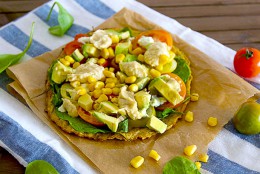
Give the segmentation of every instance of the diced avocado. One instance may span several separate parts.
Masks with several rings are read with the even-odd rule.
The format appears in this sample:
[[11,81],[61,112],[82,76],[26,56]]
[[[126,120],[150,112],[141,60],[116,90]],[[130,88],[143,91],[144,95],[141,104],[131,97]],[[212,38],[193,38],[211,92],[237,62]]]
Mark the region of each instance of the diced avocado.
[[112,102],[108,101],[104,101],[103,103],[102,101],[97,109],[98,112],[101,112],[107,114],[115,114],[117,113],[119,108],[114,104]]
[[154,86],[157,90],[163,97],[167,99],[167,101],[168,101],[174,105],[175,105],[181,102],[183,99],[177,91],[177,90],[173,89],[175,88],[169,85],[160,78],[154,83]]
[[134,94],[136,95],[134,96],[137,103],[138,109],[148,109],[148,108],[150,104],[151,95],[147,92],[145,91],[140,91]]
[[91,114],[94,116],[99,120],[108,126],[108,127],[112,132],[116,132],[118,127],[119,122],[118,118],[113,117],[100,112],[97,112],[95,111]]
[[73,72],[73,69],[70,67],[66,66],[59,61],[57,61],[57,62],[53,67],[53,69],[51,77],[52,81],[53,81],[58,84],[60,84],[67,78],[67,74],[69,74]]
[[154,107],[150,105],[148,109],[146,110],[148,117],[151,117],[156,115],[156,111]]
[[122,43],[118,43],[115,49],[115,55],[122,54],[126,55],[127,53],[128,55],[128,51],[131,44],[131,42],[124,42]]
[[162,121],[161,120],[154,116],[150,117],[146,125],[147,127],[160,133],[164,133],[166,130],[167,129],[167,125]]
[[127,77],[123,72],[119,71],[116,73],[117,80],[118,78],[120,82],[120,83],[124,83],[126,77]]
[[119,32],[115,30],[111,29],[106,29],[108,30],[104,30],[110,35],[117,35],[121,41],[121,39],[126,39],[130,37],[130,32],[128,31],[121,31]]
[[71,98],[67,90],[70,89],[70,90],[74,88],[68,83],[64,83],[61,87],[61,94],[62,98],[65,98],[70,99]]
[[146,127],[147,122],[151,119],[148,117],[143,117],[143,118],[135,120],[129,119],[128,118],[128,123],[129,129],[133,128],[142,127]]
[[78,100],[78,102],[79,106],[83,108],[84,110],[89,111],[92,109],[93,100],[92,99],[90,95],[89,94],[85,94],[85,95],[80,96]]
[[149,83],[150,79],[149,77],[141,77],[137,79],[135,83],[138,87],[138,90],[141,90],[145,88],[148,83]]
[[80,49],[76,49],[72,54],[72,58],[73,57],[75,61],[80,62],[84,57],[79,50]]
[[137,55],[127,54],[126,55],[126,56],[123,61],[124,62],[128,62],[137,61]]
[[154,87],[155,82],[159,79],[163,79],[167,77],[163,76],[160,76],[160,77],[155,78],[149,83],[148,88],[148,89],[152,95],[157,95],[158,93],[157,89]]
[[86,58],[89,57],[95,57],[95,58],[99,57],[100,53],[100,51],[92,44],[85,44],[82,46],[82,50],[83,54]]

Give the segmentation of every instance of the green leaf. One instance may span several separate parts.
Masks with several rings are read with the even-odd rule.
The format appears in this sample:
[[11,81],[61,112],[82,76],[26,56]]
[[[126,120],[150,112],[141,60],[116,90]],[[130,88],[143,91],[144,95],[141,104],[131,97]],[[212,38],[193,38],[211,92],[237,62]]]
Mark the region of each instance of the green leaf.
[[118,131],[121,132],[128,132],[128,119],[124,119],[126,120],[121,121],[118,126]]
[[184,114],[181,112],[179,112],[175,110],[170,108],[167,108],[162,111],[158,111],[156,112],[156,116],[161,119],[165,118],[172,114]]
[[51,9],[48,15],[47,20],[47,22],[50,18],[50,16],[55,5],[57,4],[59,9],[58,20],[59,25],[55,26],[49,28],[49,32],[54,35],[59,36],[63,36],[72,25],[74,21],[74,19],[68,12],[59,2],[55,2],[51,8]]
[[35,160],[31,162],[27,165],[25,172],[25,174],[36,174],[34,173],[41,174],[59,174],[59,173],[51,164],[46,161],[42,160]]
[[177,66],[175,70],[172,72],[178,75],[184,82],[185,84],[189,78],[191,74],[191,71],[185,60],[179,57],[176,57],[175,59],[177,62]]
[[29,49],[31,45],[33,38],[34,27],[34,23],[33,21],[31,30],[30,35],[30,37],[28,43],[26,47],[23,51],[24,52],[22,52],[18,54],[1,54],[0,57],[0,73],[2,73],[5,69],[14,64],[18,62],[25,54]]
[[194,162],[184,157],[178,156],[174,158],[166,163],[163,169],[163,174],[200,174],[200,173]]
[[55,110],[55,111],[57,115],[60,119],[68,121],[71,127],[77,131],[79,132],[92,133],[104,133],[109,132],[108,130],[97,128],[94,126],[86,122],[82,119],[79,117],[72,117],[67,114],[68,113],[58,111],[57,107]]

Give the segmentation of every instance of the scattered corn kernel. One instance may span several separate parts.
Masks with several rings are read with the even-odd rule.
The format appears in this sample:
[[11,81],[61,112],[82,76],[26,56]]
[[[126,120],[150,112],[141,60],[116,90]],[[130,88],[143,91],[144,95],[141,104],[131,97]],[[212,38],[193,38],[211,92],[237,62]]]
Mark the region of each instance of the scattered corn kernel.
[[109,52],[107,48],[103,48],[105,49],[102,49],[100,54],[102,58],[107,59],[109,58]]
[[69,61],[71,64],[75,62],[75,61],[72,57],[67,55],[66,57],[65,55],[65,60]]
[[115,83],[115,85],[118,81],[118,79],[116,78],[106,78],[106,81],[104,82],[109,83]]
[[104,70],[103,73],[105,76],[106,77],[110,78],[114,78],[115,76],[114,72],[112,72],[108,70]]
[[112,94],[117,95],[119,95],[120,90],[121,89],[116,87],[112,89]]
[[162,74],[157,70],[155,69],[151,69],[150,71],[150,75],[154,78],[158,77]]
[[184,154],[188,156],[190,156],[194,154],[197,149],[197,146],[195,145],[191,145],[184,148]]
[[63,58],[62,59],[61,57],[60,62],[66,66],[70,66],[70,62],[66,60]]
[[197,93],[192,93],[191,96],[191,101],[198,101],[199,99],[199,94]]
[[151,150],[149,154],[149,158],[150,157],[156,160],[156,161],[160,161],[158,160],[162,157],[154,150]]
[[126,83],[130,84],[135,82],[137,78],[135,77],[137,76],[130,76],[125,78],[125,83]]
[[73,65],[74,70],[75,69],[79,66],[80,66],[80,63],[79,62],[75,62]]
[[97,89],[100,89],[104,87],[105,86],[104,82],[100,81],[97,81],[94,86],[96,90]]
[[194,118],[193,112],[189,111],[188,111],[185,116],[185,121],[190,122],[191,122],[195,119]]
[[216,117],[209,117],[208,120],[208,125],[213,127],[217,125],[218,121]]
[[98,103],[100,103],[104,101],[108,101],[108,97],[104,94],[101,94],[96,101]]
[[110,59],[115,57],[115,54],[113,48],[110,47],[108,48],[109,56]]
[[111,102],[114,103],[118,103],[118,98],[117,97],[113,97],[112,99],[111,97]]
[[108,95],[112,94],[112,89],[110,88],[102,88],[102,93]]
[[164,64],[168,63],[170,59],[169,56],[163,54],[159,56],[159,63],[164,65]]
[[95,98],[99,98],[102,93],[102,90],[100,89],[95,89],[93,92],[93,97]]
[[125,59],[125,55],[123,54],[118,54],[117,56],[116,54],[115,61],[116,63],[120,63],[121,62]]
[[107,60],[103,58],[100,58],[97,62],[98,64],[102,66],[103,65],[107,62]]
[[84,87],[79,86],[79,87],[74,88],[77,90],[77,94],[80,95],[85,95],[87,91],[86,90]]
[[137,58],[137,60],[141,61],[139,62],[144,62],[144,55],[143,54],[139,54]]
[[138,90],[138,85],[134,84],[132,84],[128,87],[129,89],[129,90],[133,92],[137,92]]
[[90,92],[91,90],[91,92],[95,90],[95,84],[93,83],[89,84],[87,84],[87,88],[88,88]]
[[199,161],[206,163],[208,162],[209,156],[206,154],[202,154],[200,155],[199,156]]
[[112,43],[119,43],[119,39],[120,40],[118,35],[111,35],[110,38],[111,36]]
[[135,48],[134,51],[133,49],[131,53],[135,55],[138,55],[143,53],[144,52],[142,48],[140,47]]
[[93,109],[95,109],[95,110],[99,107],[99,103],[95,103],[94,105],[93,103]]
[[159,72],[163,71],[163,65],[159,64],[156,68],[156,70],[161,71]]
[[89,83],[94,83],[98,81],[92,76],[88,76],[87,79],[88,84]]
[[130,162],[130,163],[134,168],[138,168],[143,164],[144,160],[145,159],[141,156],[137,156],[133,158]]
[[106,83],[105,87],[108,88],[114,88],[115,87],[115,83],[113,82],[109,83]]
[[110,67],[109,70],[111,72],[115,72],[115,68],[114,67]]
[[197,161],[196,163],[195,161],[195,164],[198,169],[198,171],[201,167],[201,163]]

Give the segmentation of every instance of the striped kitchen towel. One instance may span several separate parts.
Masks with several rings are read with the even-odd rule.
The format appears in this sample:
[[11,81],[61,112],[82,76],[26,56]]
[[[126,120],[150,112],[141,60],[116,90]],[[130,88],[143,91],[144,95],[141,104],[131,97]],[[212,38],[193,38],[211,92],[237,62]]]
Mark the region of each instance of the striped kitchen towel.
[[[233,70],[233,65],[232,63],[235,51],[224,46],[216,41],[190,29],[180,24],[176,21],[157,12],[147,7],[142,4],[132,0],[59,0],[60,3],[71,13],[75,20],[72,27],[68,31],[65,36],[58,38],[48,33],[48,28],[57,24],[57,20],[51,20],[57,18],[58,12],[56,8],[54,10],[50,20],[46,22],[46,17],[54,1],[51,1],[34,10],[23,17],[5,26],[0,29],[0,53],[18,53],[25,48],[28,40],[32,22],[37,24],[35,30],[32,46],[21,61],[25,61],[48,51],[50,51],[72,40],[76,33],[84,33],[89,31],[94,27],[99,25],[118,11],[125,7],[137,12],[146,17],[153,19],[153,22],[159,24],[167,30],[177,35],[181,38],[231,70]],[[6,92],[6,85],[12,81],[4,72],[0,74],[0,116],[0,145],[11,153],[21,164],[25,166],[31,161],[38,159],[43,159],[54,165],[60,173],[99,173],[82,159],[63,141],[35,116],[29,108],[21,103]],[[245,136],[240,134],[234,129],[233,125],[230,121],[209,145],[209,162],[202,165],[202,173],[214,173],[219,174],[224,173],[235,174],[250,173],[254,174],[260,172],[260,135]],[[259,89],[260,87],[255,81],[251,83]],[[224,56],[226,59],[219,59]]]

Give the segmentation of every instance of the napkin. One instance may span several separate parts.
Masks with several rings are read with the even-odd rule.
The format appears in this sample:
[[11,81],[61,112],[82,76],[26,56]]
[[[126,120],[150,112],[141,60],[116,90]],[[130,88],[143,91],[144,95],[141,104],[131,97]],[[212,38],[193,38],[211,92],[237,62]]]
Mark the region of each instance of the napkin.
[[[28,37],[29,29],[28,27],[32,21],[36,21],[41,25],[36,28],[33,46],[30,50],[38,50],[29,52],[26,56],[23,61],[27,60],[42,53],[56,48],[71,40],[76,31],[80,32],[90,30],[92,26],[96,26],[112,15],[123,7],[129,8],[149,18],[153,18],[155,23],[160,23],[162,27],[176,34],[186,41],[202,51],[207,50],[207,54],[227,67],[231,65],[232,59],[235,52],[215,41],[189,29],[183,26],[174,20],[164,16],[154,11],[135,1],[114,1],[117,3],[111,3],[111,1],[88,1],[88,5],[80,0],[74,1],[60,1],[65,8],[76,18],[75,23],[66,36],[58,39],[48,34],[46,28],[52,24],[44,22],[44,14],[48,13],[49,8],[54,3],[52,1],[40,7],[17,21],[2,28],[0,33],[1,37],[1,42],[6,44],[6,48],[0,51],[10,50],[14,53],[22,48],[23,43]],[[224,173],[238,173],[242,171],[249,173],[256,173],[260,171],[257,165],[259,162],[259,135],[253,136],[243,137],[234,130],[232,130],[232,125],[230,122],[215,140],[211,143],[209,153],[211,161],[203,166],[204,169],[213,173],[221,173],[224,169],[217,167],[222,164],[229,164]],[[14,98],[6,99],[10,96],[1,90],[1,118],[1,133],[4,132],[1,136],[1,145],[8,150],[24,165],[33,159],[37,159],[36,155],[28,153],[34,151],[25,145],[18,148],[12,147],[23,143],[17,143],[6,136],[8,135],[12,136],[16,133],[6,131],[9,129],[6,125],[10,124],[18,127],[11,128],[24,131],[31,127],[28,121],[35,117],[29,114],[20,112],[24,108],[23,104],[19,107],[15,105],[2,105],[2,103],[12,103],[17,102]],[[64,148],[66,147],[57,148],[65,151],[60,152],[55,148],[57,144],[62,144],[66,146],[63,141],[54,136],[50,138],[55,141],[54,145],[45,139],[40,141],[45,145],[47,144],[51,150],[41,151],[41,155],[47,155],[49,151],[53,150],[59,154],[66,161],[58,162],[58,160],[50,161],[54,166],[67,169],[60,172],[69,173],[77,172],[82,173],[93,173],[92,168],[88,167],[89,163],[81,162],[78,167],[72,163],[80,161],[77,157],[74,153]],[[34,126],[32,130],[26,131],[39,141],[40,135],[50,129],[47,127]],[[13,38],[7,34],[11,31],[19,32],[19,40],[17,44],[12,46]],[[232,149],[237,147],[237,142],[242,143],[243,147],[240,153],[243,154],[238,156]],[[86,14],[89,18],[83,28],[81,22],[83,21],[82,14]],[[216,50],[224,55],[219,57],[229,57],[225,60],[220,60],[216,57]],[[6,85],[10,81],[4,74],[2,79],[6,81],[1,81],[1,85]],[[244,160],[250,153],[250,159],[255,162]],[[68,162],[72,169],[63,168]],[[234,140],[234,145],[230,146],[230,139]],[[32,134],[35,130],[39,130],[39,134]],[[20,116],[13,117],[15,111]],[[58,42],[49,42],[49,40],[54,40]],[[46,157],[47,160],[52,159],[52,157]],[[24,117],[25,114],[29,116],[29,118]],[[54,156],[55,160],[60,157]],[[14,112],[13,108],[16,108]]]

